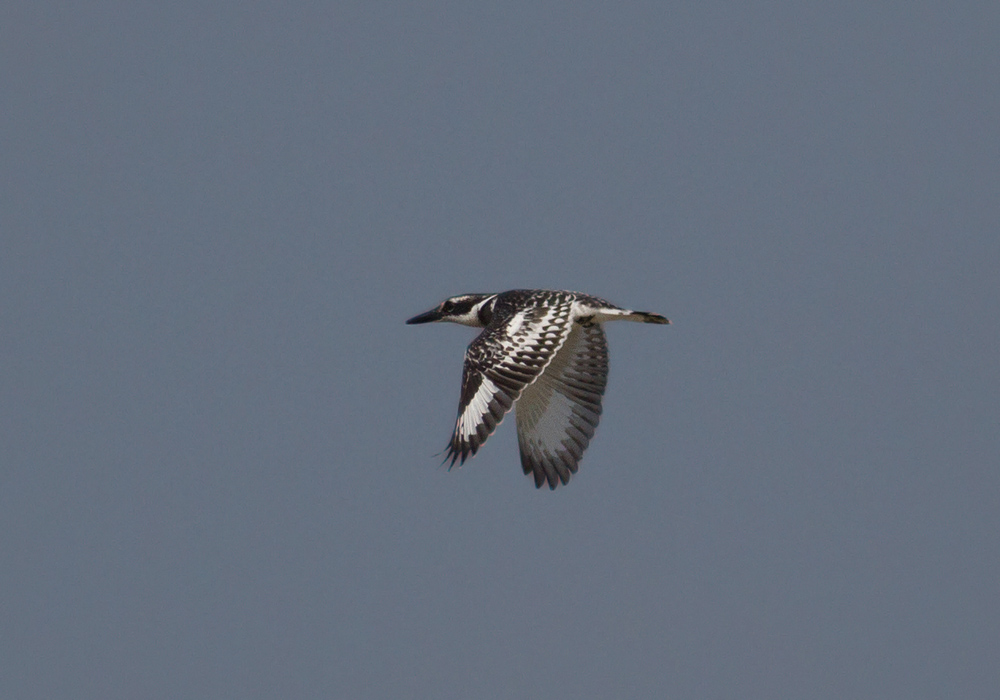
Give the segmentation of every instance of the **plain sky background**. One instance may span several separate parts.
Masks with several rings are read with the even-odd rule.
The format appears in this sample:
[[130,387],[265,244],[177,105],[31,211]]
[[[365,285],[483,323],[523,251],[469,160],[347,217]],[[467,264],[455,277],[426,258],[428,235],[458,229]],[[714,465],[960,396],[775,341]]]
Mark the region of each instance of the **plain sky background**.
[[[1000,3],[984,2],[317,2],[12,2],[0,8],[0,690],[3,698],[996,698],[1000,671]],[[537,491],[519,468],[513,420],[507,420],[471,464],[449,472],[437,466],[454,422],[467,328],[402,324],[451,294],[521,287],[571,288],[672,318],[673,326],[609,325],[612,367],[603,421],[577,475],[566,488]]]

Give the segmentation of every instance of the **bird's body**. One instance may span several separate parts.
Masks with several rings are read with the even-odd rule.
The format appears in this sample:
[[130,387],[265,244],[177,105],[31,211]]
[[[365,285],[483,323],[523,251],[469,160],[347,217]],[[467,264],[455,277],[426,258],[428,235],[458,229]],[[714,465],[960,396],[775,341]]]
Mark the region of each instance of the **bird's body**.
[[533,474],[537,488],[547,483],[551,489],[568,482],[598,425],[608,369],[608,348],[602,325],[605,321],[618,320],[665,324],[670,322],[660,315],[623,309],[598,298],[573,292],[541,290],[514,290],[496,294],[469,294],[449,298],[434,309],[406,321],[410,324],[444,321],[485,328],[469,346],[466,353],[458,417],[445,461],[461,464],[475,454],[515,404],[522,468],[526,474]]

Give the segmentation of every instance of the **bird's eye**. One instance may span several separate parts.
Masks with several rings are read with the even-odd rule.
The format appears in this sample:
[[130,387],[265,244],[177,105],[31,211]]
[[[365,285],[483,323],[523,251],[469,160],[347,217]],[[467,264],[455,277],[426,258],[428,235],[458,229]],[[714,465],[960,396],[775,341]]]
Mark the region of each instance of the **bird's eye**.
[[446,300],[442,305],[442,311],[447,312],[454,310],[455,306],[454,302],[450,300]]

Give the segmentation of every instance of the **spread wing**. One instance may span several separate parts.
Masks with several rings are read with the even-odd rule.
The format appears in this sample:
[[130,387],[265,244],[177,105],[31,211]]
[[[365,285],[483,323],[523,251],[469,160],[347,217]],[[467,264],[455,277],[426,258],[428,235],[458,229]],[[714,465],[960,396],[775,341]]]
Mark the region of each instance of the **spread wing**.
[[601,400],[606,387],[608,368],[608,349],[605,335],[600,324],[575,326],[566,341],[540,377],[524,390],[517,404],[516,414],[522,467],[525,474],[533,474],[536,487],[540,488],[547,481],[551,490],[561,483],[566,484],[578,469],[578,463],[593,436],[602,412]]
[[461,463],[476,452],[493,432],[527,387],[539,377],[565,342],[572,323],[569,302],[551,306],[538,306],[522,310],[495,325],[491,324],[469,345],[464,362],[462,388],[456,425],[444,462]]

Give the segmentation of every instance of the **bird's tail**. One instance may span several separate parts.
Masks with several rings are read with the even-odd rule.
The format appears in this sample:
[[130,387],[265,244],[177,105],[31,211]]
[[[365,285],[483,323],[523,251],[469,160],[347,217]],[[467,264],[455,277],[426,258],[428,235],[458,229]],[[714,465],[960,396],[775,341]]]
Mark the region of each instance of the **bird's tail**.
[[626,320],[638,322],[658,324],[670,324],[670,320],[661,315],[649,312],[635,311],[629,311],[621,317],[621,320]]

